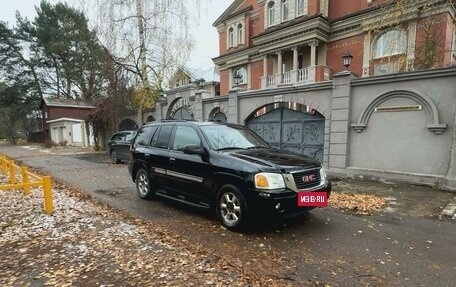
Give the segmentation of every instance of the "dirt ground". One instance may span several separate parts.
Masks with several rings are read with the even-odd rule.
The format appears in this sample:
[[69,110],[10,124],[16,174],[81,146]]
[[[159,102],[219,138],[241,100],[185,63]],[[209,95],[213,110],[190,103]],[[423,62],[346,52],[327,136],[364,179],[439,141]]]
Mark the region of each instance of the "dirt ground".
[[[404,217],[439,219],[441,212],[449,202],[456,197],[456,192],[438,190],[431,187],[405,184],[391,183],[382,183],[365,180],[345,179],[333,179],[333,190],[336,194],[350,197],[347,204],[347,198],[341,198],[337,200],[334,206],[342,209],[364,214],[370,214],[374,213],[386,215],[391,215],[399,218]],[[366,210],[358,210],[364,208],[367,206],[372,206]],[[374,197],[363,198],[369,195]],[[368,202],[363,200],[368,198]],[[380,204],[385,201],[385,205]],[[361,196],[360,198],[355,198]]]
[[70,191],[63,184],[53,188],[55,213],[51,216],[45,215],[43,211],[42,190],[34,189],[30,196],[25,197],[18,190],[0,191],[0,286],[260,286],[287,286],[288,284],[275,278],[259,278],[254,273],[239,269],[235,265],[207,253],[200,246],[189,244],[186,240],[167,231],[164,227],[153,226],[85,198],[74,191]]
[[[217,257],[205,251],[202,246],[193,244],[167,230],[165,226],[149,225],[145,222],[92,200],[78,191],[72,190],[62,184],[54,184],[53,189],[55,213],[51,216],[43,214],[42,189],[34,189],[30,196],[24,197],[19,190],[0,191],[0,286],[260,286],[293,286],[293,282],[272,276],[268,277],[260,277],[251,270],[243,269],[225,258]],[[346,180],[335,180],[329,208],[344,212],[367,214],[379,213],[418,217],[437,218],[447,201],[454,197],[454,193],[435,190],[425,187],[401,185],[387,185],[368,181]],[[6,177],[0,174],[0,182],[6,181]]]

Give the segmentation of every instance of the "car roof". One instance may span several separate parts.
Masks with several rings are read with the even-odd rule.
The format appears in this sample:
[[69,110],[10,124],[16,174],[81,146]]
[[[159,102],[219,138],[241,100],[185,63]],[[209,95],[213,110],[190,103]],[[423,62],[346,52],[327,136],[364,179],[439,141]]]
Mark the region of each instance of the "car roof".
[[147,126],[164,124],[169,123],[183,123],[191,125],[201,126],[208,125],[216,125],[237,126],[241,126],[237,124],[233,124],[219,121],[206,121],[186,120],[179,120],[169,119],[167,120],[161,120],[161,121],[145,123],[143,126]]

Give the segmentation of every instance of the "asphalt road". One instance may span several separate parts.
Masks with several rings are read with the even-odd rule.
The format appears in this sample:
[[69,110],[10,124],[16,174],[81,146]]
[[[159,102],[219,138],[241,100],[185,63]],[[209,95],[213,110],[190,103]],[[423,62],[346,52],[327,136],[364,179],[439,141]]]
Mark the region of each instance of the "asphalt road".
[[266,274],[283,278],[292,285],[299,286],[454,286],[456,279],[456,226],[453,222],[421,217],[416,217],[380,212],[370,216],[360,216],[327,208],[314,210],[311,214],[288,223],[254,230],[245,234],[232,233],[222,228],[215,218],[209,214],[162,201],[143,201],[136,196],[134,186],[130,178],[125,164],[115,165],[111,164],[107,155],[103,153],[67,153],[51,154],[35,149],[5,145],[0,145],[0,153],[14,158],[31,167],[42,169],[55,178],[75,187],[115,208],[124,210],[153,224],[159,225],[175,232],[192,244],[199,244],[206,247],[215,257],[223,258],[236,267],[251,269],[260,274]]

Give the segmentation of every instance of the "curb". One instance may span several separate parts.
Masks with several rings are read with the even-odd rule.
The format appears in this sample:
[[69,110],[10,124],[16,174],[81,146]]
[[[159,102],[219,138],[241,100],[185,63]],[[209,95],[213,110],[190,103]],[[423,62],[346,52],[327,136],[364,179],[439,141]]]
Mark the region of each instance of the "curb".
[[441,213],[441,217],[444,217],[449,218],[455,220],[456,220],[456,197],[451,201],[450,201],[444,209],[443,209]]

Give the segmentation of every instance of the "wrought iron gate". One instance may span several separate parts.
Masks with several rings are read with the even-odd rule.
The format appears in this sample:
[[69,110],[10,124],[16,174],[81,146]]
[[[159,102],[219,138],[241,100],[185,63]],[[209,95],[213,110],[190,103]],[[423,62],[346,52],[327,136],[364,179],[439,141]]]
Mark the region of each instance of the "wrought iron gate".
[[325,121],[325,117],[313,110],[311,112],[301,111],[306,110],[306,106],[300,110],[296,110],[288,108],[272,106],[267,112],[267,106],[261,109],[246,122],[246,125],[253,130],[271,145],[275,147],[292,151],[302,154],[311,156],[321,162],[323,161]]

